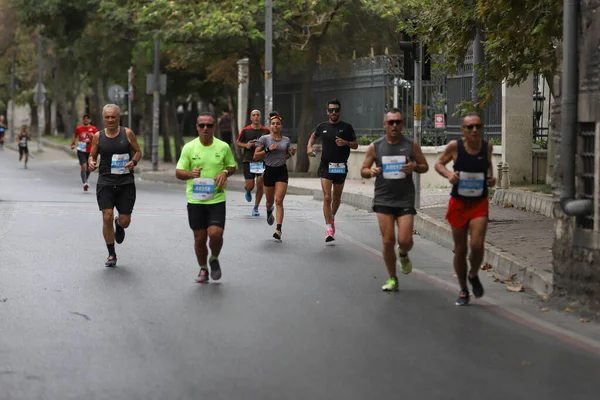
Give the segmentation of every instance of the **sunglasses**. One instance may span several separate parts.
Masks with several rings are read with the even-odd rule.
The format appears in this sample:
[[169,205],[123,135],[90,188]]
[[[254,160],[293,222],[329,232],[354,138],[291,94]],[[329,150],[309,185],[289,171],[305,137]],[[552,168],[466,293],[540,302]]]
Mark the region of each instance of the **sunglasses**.
[[206,127],[207,128],[212,128],[216,125],[213,123],[198,123],[197,126],[202,129]]
[[392,126],[396,125],[400,125],[404,122],[403,121],[402,119],[397,119],[399,120],[389,120],[388,119],[387,124]]
[[472,124],[468,125],[463,125],[463,128],[465,128],[470,131],[471,131],[475,128],[478,128],[476,129],[481,130],[483,126],[482,124]]
[[340,108],[328,108],[328,112],[333,113],[338,113],[340,112]]

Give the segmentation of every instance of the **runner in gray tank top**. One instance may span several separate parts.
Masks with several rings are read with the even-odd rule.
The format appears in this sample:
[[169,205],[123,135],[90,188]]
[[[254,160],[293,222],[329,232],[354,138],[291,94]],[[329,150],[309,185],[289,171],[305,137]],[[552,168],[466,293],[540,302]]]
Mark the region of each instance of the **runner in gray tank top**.
[[[88,162],[89,171],[94,171],[98,166],[99,172],[96,191],[97,201],[103,217],[103,234],[109,255],[105,264],[106,267],[116,267],[117,259],[115,248],[115,242],[122,243],[125,237],[125,230],[130,224],[136,197],[136,190],[133,172],[141,158],[142,153],[134,133],[131,129],[120,126],[120,108],[112,103],[103,107],[104,130],[95,133],[92,140],[92,146]],[[119,215],[115,218],[113,208],[118,210]],[[96,161],[98,154],[101,157],[99,166]]]
[[407,255],[413,246],[413,225],[416,212],[414,207],[415,197],[415,189],[412,177],[412,172],[423,173],[428,172],[428,165],[419,145],[402,135],[403,121],[400,109],[392,108],[384,115],[385,136],[372,143],[368,148],[361,172],[362,178],[369,178],[376,177],[373,209],[377,216],[382,236],[383,246],[382,254],[390,277],[382,287],[382,291],[398,291],[398,285],[396,266],[397,258],[394,250],[396,241],[395,225],[398,224],[398,252],[404,274],[409,274],[412,270],[412,263]]

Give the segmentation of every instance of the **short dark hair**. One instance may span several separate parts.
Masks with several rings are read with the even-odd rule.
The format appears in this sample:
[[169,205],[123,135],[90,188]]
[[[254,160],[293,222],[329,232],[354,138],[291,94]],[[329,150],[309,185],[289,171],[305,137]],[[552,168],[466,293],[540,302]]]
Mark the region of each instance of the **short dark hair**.
[[398,108],[394,107],[389,109],[384,113],[384,121],[386,118],[387,114],[392,113],[401,113],[399,114],[403,115],[402,111]]
[[198,117],[197,117],[196,121],[198,121],[199,118],[203,116],[208,117],[210,117],[214,120],[212,121],[216,121],[216,117],[215,117],[214,113],[207,111],[199,113]]
[[341,103],[339,99],[335,98],[327,101],[326,107],[329,107],[330,104],[338,105],[340,108],[341,110]]

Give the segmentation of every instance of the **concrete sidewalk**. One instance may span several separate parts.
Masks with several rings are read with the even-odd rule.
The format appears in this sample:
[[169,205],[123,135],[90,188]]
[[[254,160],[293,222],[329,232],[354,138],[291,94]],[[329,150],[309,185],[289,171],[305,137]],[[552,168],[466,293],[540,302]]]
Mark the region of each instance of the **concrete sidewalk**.
[[[525,287],[544,295],[551,294],[553,287],[552,264],[553,219],[537,213],[526,212],[514,207],[507,208],[503,206],[490,203],[490,218],[486,240],[485,260],[501,278],[514,277],[515,282],[523,283]],[[445,219],[445,215],[450,191],[447,187],[442,189],[422,189],[421,194],[421,207],[415,219],[415,229],[419,235],[449,249],[454,247],[450,228]],[[371,212],[374,187],[374,180],[347,180],[342,199],[343,203]],[[323,200],[320,179],[298,174],[290,173],[288,194],[312,196],[316,200]],[[159,171],[152,171],[151,164],[144,160],[136,170],[137,177],[143,180],[177,184],[185,183],[175,178],[175,164],[159,163]],[[228,190],[244,191],[244,180],[239,171],[228,179]],[[76,153],[66,146],[57,145],[44,140],[45,146],[57,149],[75,157]]]

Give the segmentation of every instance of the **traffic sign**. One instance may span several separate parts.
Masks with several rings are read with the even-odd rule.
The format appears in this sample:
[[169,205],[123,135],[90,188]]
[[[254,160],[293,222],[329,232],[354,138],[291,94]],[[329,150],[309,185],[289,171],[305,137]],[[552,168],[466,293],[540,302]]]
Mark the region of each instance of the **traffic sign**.
[[111,102],[115,104],[123,104],[124,102],[125,97],[126,93],[125,89],[122,86],[118,85],[112,85],[108,90],[108,96]]
[[445,128],[445,121],[444,114],[435,114],[435,125],[434,125],[436,129],[441,129]]

